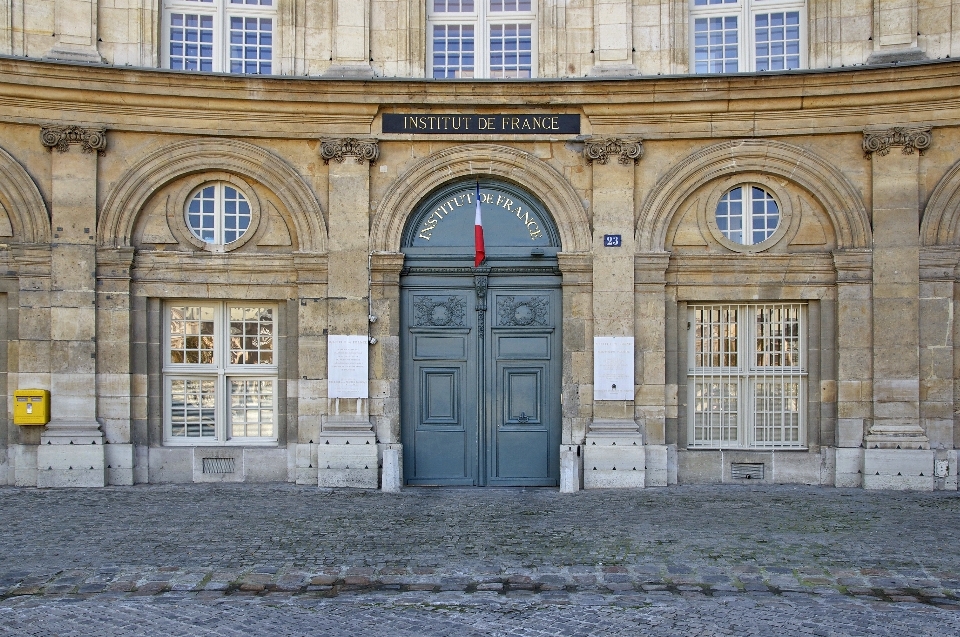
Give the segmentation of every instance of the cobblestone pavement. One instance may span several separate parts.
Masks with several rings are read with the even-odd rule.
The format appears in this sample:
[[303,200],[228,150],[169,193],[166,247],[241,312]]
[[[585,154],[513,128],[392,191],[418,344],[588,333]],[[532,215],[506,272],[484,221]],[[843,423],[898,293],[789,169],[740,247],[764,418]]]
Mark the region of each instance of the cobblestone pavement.
[[551,490],[408,489],[399,494],[349,490],[333,491],[284,484],[248,485],[158,485],[92,490],[48,490],[0,488],[0,635],[293,635],[316,634],[401,635],[960,635],[960,496],[956,493],[903,493],[788,486],[686,486],[636,491],[602,490],[563,495]]

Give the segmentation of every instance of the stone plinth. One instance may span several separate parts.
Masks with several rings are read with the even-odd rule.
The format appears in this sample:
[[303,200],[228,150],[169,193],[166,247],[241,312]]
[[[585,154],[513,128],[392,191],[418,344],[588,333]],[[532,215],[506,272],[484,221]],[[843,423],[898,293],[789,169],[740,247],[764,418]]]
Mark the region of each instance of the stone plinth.
[[60,421],[52,421],[41,435],[41,443],[37,450],[37,487],[104,487],[107,483],[107,466],[104,448],[104,436],[97,428],[97,423]]
[[571,493],[579,491],[582,487],[582,449],[580,445],[562,445],[560,449],[560,493]]
[[318,486],[325,487],[350,487],[376,489],[379,485],[378,453],[375,436],[369,419],[340,416],[325,419],[322,426],[321,436],[317,448]]
[[927,449],[914,450],[900,449],[874,449],[863,450],[863,488],[868,489],[916,490],[927,491],[934,489],[934,452]]
[[634,420],[610,420],[595,420],[590,426],[584,447],[583,464],[584,488],[642,488],[646,486],[646,456],[641,430]]

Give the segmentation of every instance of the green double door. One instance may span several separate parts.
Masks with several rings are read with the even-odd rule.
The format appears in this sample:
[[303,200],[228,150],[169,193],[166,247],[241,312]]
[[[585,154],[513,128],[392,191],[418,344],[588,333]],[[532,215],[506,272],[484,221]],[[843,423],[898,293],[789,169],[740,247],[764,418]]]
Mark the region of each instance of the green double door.
[[410,272],[401,281],[401,352],[402,438],[404,446],[404,480],[409,485],[551,486],[559,485],[561,346],[561,299],[558,276],[481,272],[461,267],[459,275],[438,276],[433,272]]

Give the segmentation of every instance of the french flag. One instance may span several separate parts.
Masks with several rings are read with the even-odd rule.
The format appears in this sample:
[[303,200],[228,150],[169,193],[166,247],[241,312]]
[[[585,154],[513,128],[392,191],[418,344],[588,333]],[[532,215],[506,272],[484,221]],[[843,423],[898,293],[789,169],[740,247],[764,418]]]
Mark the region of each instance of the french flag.
[[483,231],[481,212],[481,203],[479,182],[476,183],[476,201],[475,224],[475,262],[474,267],[479,267],[485,259],[485,253]]

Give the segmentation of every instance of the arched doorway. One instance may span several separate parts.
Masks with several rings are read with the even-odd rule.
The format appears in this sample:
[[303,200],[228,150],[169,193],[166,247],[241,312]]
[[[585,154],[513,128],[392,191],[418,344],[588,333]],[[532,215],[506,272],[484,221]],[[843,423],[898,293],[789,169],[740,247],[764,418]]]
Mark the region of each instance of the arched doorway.
[[560,240],[554,221],[536,197],[511,183],[479,180],[487,260],[478,268],[473,267],[476,179],[445,184],[423,200],[409,220],[401,242],[406,261],[401,278],[401,433],[404,451],[404,482],[409,485],[551,486],[559,485],[559,450],[561,427],[561,283],[557,263]]

